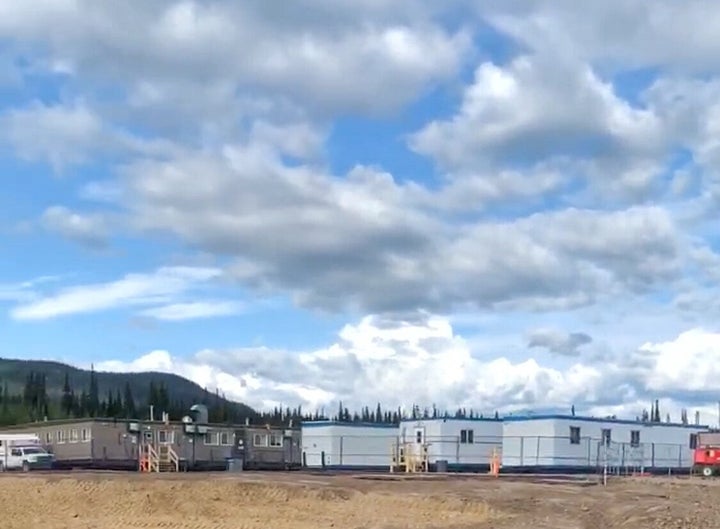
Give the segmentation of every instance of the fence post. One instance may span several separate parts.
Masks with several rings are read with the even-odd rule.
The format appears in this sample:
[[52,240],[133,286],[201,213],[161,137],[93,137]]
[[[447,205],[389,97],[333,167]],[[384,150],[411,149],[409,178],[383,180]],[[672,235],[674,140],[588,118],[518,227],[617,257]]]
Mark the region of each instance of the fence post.
[[339,465],[342,466],[343,464],[343,444],[344,436],[341,435],[339,441]]
[[592,438],[588,437],[586,438],[587,444],[587,467],[590,468],[591,466],[592,461],[591,448],[591,439]]
[[326,461],[325,450],[321,451],[321,466],[324,470],[326,466]]
[[655,442],[651,443],[651,468],[653,468],[653,470],[656,466],[655,453]]

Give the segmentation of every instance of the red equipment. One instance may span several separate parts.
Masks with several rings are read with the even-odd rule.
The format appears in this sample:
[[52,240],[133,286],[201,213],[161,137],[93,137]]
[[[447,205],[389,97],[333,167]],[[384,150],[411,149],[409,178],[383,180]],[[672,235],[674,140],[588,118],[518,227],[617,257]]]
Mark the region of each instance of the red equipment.
[[698,470],[704,477],[709,477],[720,473],[720,446],[705,445],[703,446],[697,446],[694,451],[693,458],[693,473]]

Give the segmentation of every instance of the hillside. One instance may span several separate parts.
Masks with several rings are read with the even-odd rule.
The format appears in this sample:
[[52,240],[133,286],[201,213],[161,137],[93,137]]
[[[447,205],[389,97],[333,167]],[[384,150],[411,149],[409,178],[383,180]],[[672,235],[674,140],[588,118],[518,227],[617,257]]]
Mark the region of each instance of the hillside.
[[[141,409],[149,402],[151,383],[157,387],[164,386],[172,401],[188,407],[195,403],[204,403],[226,409],[232,417],[239,418],[249,417],[253,419],[258,417],[256,411],[244,404],[231,401],[207,391],[193,382],[175,374],[156,372],[122,373],[103,372],[95,372],[99,396],[102,400],[107,395],[124,395],[127,385],[129,385],[139,413],[147,417],[148,411]],[[0,358],[0,387],[6,386],[9,395],[19,395],[23,393],[28,376],[40,374],[45,376],[45,391],[50,402],[60,402],[67,373],[71,386],[76,395],[90,391],[91,381],[91,371],[81,369],[58,362]]]

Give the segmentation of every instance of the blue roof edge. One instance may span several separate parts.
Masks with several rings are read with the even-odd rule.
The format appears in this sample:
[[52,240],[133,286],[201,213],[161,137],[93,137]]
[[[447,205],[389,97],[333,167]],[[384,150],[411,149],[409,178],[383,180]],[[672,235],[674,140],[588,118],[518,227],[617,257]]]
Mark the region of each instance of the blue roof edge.
[[301,427],[321,427],[332,426],[377,428],[392,429],[396,429],[398,425],[382,423],[358,422],[329,421],[306,421],[301,423]]
[[505,422],[519,422],[537,420],[563,420],[585,422],[590,422],[646,426],[655,427],[677,427],[693,429],[709,429],[710,425],[702,425],[677,423],[655,422],[642,421],[627,419],[618,419],[598,417],[583,416],[559,414],[541,414],[539,415],[528,415],[504,416],[501,420]]
[[488,422],[501,423],[503,422],[503,418],[496,419],[492,417],[477,417],[469,418],[447,417],[438,417],[434,418],[416,418],[414,419],[410,418],[401,420],[401,423],[416,422],[442,421],[447,422],[452,421],[481,422]]

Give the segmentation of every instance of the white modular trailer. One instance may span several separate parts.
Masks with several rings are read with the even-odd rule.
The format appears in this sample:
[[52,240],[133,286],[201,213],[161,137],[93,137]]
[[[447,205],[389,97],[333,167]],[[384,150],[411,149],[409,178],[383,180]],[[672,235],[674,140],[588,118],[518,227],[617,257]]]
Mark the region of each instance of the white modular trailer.
[[312,468],[350,469],[389,469],[393,450],[398,441],[398,427],[393,425],[370,423],[351,423],[331,421],[313,421],[301,423],[303,462],[305,467]]
[[615,419],[561,415],[538,415],[534,416],[508,416],[503,419],[503,433],[502,462],[503,468],[573,468],[594,469],[607,466],[611,469],[649,470],[654,469],[689,469],[692,465],[693,450],[697,442],[697,434],[709,430],[709,426],[668,423],[657,423]]
[[500,419],[486,418],[436,418],[432,419],[416,419],[403,420],[400,425],[400,442],[418,445],[426,443],[428,447],[428,457],[430,466],[437,465],[438,461],[446,462],[448,470],[483,470],[488,468],[494,453],[500,454],[502,447],[503,423]]

